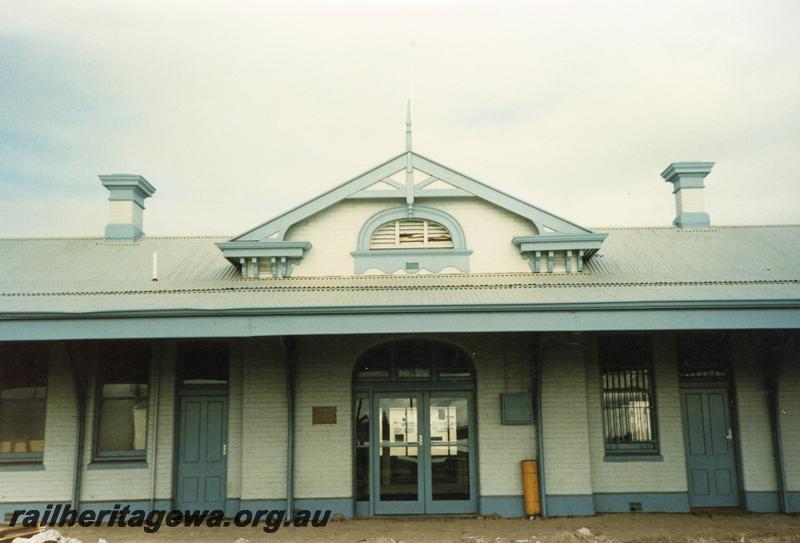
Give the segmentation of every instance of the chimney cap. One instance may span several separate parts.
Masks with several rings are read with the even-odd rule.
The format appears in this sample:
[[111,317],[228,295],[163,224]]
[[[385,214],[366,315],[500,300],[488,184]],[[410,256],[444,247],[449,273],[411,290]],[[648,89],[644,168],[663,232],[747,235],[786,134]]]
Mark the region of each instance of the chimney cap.
[[143,176],[135,174],[110,174],[108,175],[98,175],[101,182],[110,192],[109,200],[126,201],[134,201],[144,209],[144,199],[153,195],[156,190]]
[[662,171],[661,176],[667,182],[673,183],[675,191],[684,188],[704,188],[703,180],[711,171],[715,163],[713,162],[706,162],[692,161],[690,162],[676,162],[672,163]]

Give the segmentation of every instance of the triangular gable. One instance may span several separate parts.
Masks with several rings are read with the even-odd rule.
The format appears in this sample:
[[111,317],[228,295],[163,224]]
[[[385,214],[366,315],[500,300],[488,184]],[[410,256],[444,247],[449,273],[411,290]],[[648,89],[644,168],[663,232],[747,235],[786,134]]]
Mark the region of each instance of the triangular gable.
[[[561,234],[586,234],[592,231],[505,193],[414,152],[405,152],[365,172],[290,210],[235,237],[230,241],[246,241],[283,240],[288,229],[293,225],[347,198],[376,197],[404,198],[412,203],[415,196],[421,198],[431,196],[475,196],[530,220],[541,234],[552,230]],[[427,178],[415,182],[415,175],[411,175],[411,187],[400,181],[397,173],[404,170],[412,172],[416,170],[427,174]],[[452,188],[442,188],[439,183]]]
[[[477,197],[530,220],[541,234],[554,231],[562,234],[591,234],[591,230],[516,198],[414,152],[401,154],[353,178],[286,212],[235,237],[230,241],[246,241],[283,240],[289,227],[347,198],[358,197],[359,193],[384,197],[404,197],[413,199],[414,195],[421,198],[436,193],[443,195]],[[410,161],[413,168],[428,175],[426,179],[413,183],[411,189],[399,184],[396,174],[408,167]],[[441,187],[449,185],[450,189]]]

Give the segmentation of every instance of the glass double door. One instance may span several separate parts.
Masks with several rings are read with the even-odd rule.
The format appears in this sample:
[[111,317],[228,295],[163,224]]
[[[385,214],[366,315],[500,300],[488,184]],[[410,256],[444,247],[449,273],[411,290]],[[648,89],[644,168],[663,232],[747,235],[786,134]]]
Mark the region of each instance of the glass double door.
[[376,514],[468,513],[477,511],[474,447],[474,417],[471,392],[414,392],[410,393],[374,393],[372,420],[377,422],[373,428],[372,467],[373,507]]

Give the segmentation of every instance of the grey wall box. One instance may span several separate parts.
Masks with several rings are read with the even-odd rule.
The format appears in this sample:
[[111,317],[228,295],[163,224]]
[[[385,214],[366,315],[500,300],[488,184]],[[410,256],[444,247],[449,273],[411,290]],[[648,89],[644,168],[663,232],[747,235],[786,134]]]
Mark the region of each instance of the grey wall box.
[[532,424],[533,420],[532,399],[530,392],[520,392],[518,393],[505,393],[501,394],[502,415],[502,424]]

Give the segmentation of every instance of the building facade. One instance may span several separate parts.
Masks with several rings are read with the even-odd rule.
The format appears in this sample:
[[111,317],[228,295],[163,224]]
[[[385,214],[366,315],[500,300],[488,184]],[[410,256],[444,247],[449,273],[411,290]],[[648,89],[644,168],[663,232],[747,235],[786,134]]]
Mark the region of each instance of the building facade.
[[103,238],[4,239],[0,299],[0,512],[63,503],[98,509],[124,502],[146,508],[213,509],[330,509],[345,516],[400,514],[523,514],[520,461],[537,458],[544,515],[555,516],[627,511],[685,512],[698,507],[735,507],[757,512],[800,512],[800,226],[713,227],[703,205],[703,185],[711,163],[673,163],[662,174],[676,195],[675,225],[591,230],[515,198],[412,151],[409,130],[406,152],[234,238],[143,236],[143,208],[156,189],[139,175],[100,176],[110,193],[110,219]]

